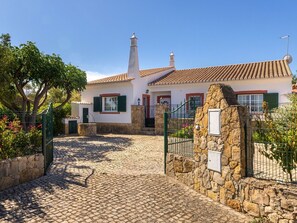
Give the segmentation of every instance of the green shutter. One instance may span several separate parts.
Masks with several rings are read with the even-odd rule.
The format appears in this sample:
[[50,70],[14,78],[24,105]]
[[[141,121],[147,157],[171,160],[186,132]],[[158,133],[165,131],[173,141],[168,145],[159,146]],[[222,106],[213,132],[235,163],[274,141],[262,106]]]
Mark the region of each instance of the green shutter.
[[102,112],[102,97],[94,97],[93,107],[93,111],[96,112]]
[[126,112],[126,96],[118,96],[118,112]]
[[278,107],[278,93],[267,93],[263,95],[263,100],[267,102],[268,104],[269,111],[270,110],[271,110]]

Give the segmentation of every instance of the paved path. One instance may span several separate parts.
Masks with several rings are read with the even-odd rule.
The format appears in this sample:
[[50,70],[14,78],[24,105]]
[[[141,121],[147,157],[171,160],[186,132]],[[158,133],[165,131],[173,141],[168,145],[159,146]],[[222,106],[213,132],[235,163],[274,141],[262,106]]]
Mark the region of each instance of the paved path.
[[213,223],[220,222],[244,222],[248,220],[245,216],[210,200],[163,175],[163,137],[112,135],[105,135],[92,138],[79,137],[59,138],[55,139],[55,161],[48,175],[31,182],[10,189],[0,193],[0,222],[136,222],[209,222]]

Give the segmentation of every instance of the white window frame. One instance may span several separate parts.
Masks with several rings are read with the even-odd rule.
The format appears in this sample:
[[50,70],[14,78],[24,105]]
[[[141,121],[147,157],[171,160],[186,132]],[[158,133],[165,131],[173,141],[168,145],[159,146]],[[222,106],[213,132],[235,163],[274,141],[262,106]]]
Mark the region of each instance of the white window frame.
[[[263,104],[264,95],[262,94],[239,94],[237,95],[237,99],[240,105],[248,106],[250,114],[251,113],[262,113],[263,111],[262,102]],[[243,97],[245,97],[245,98],[243,101]],[[242,96],[242,100],[241,98]]]
[[[102,102],[103,100],[102,107],[103,105],[102,110],[104,112],[118,112],[118,96],[104,96],[106,97],[102,97]],[[110,108],[107,109],[106,102],[111,103]]]

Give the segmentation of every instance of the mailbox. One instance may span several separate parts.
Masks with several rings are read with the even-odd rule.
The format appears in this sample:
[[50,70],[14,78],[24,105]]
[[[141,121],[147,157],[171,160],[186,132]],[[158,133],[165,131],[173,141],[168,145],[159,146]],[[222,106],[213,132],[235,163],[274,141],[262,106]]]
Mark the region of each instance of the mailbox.
[[221,172],[221,152],[216,151],[208,150],[208,163],[207,165],[208,169],[222,173]]
[[208,109],[208,131],[209,135],[220,135],[221,133],[221,117],[220,112],[221,114],[221,109]]

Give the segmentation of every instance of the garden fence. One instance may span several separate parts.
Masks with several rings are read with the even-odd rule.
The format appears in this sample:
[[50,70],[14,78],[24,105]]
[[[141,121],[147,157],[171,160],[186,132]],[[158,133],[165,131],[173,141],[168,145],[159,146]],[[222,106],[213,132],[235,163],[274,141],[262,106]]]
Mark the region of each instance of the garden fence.
[[297,111],[295,110],[289,109],[284,106],[277,111],[279,112],[274,112],[259,114],[251,114],[252,147],[247,149],[247,172],[248,176],[252,176],[256,178],[274,180],[280,182],[284,182],[297,183]]

